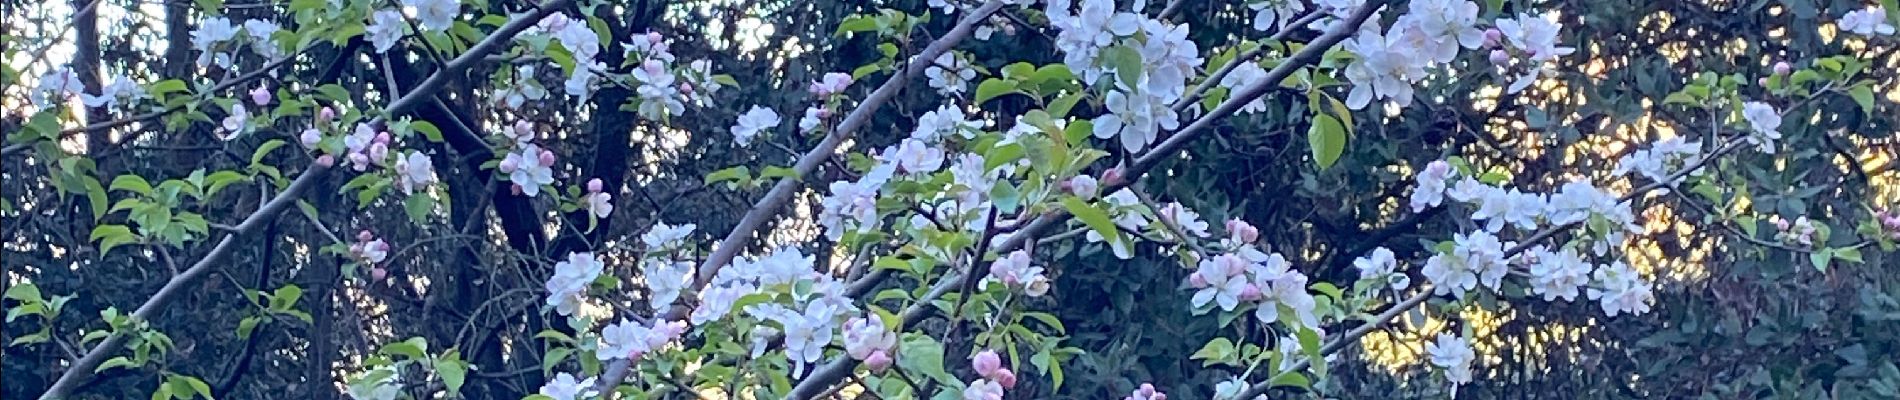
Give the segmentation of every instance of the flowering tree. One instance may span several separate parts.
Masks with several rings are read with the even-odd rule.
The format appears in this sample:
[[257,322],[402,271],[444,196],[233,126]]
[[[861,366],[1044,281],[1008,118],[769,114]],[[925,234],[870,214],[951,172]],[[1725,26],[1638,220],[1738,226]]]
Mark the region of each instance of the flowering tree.
[[[1900,341],[1866,332],[1900,321],[1892,274],[1877,273],[1900,234],[1900,210],[1889,210],[1873,140],[1893,131],[1896,5],[1788,3],[1734,12],[1786,17],[1823,33],[1768,33],[1772,44],[1717,65],[1689,40],[1640,44],[1671,58],[1608,58],[1627,23],[1673,32],[1677,9],[1645,22],[1617,21],[1638,11],[1499,1],[1264,0],[1233,4],[1096,0],[935,0],[914,4],[544,1],[367,0],[168,4],[165,61],[102,66],[97,0],[63,9],[78,32],[71,60],[45,60],[48,50],[6,54],[6,252],[45,258],[7,263],[8,375],[45,379],[5,389],[26,396],[272,397],[240,389],[250,371],[302,368],[310,373],[262,373],[254,387],[303,386],[313,397],[402,398],[954,398],[1257,398],[1271,393],[1390,395],[1383,382],[1403,377],[1408,393],[1432,398],[1522,382],[1505,367],[1550,368],[1512,357],[1569,343],[1501,344],[1501,314],[1556,333],[1640,327],[1646,336],[1590,336],[1638,348],[1689,344],[1716,330],[1761,347],[1787,322],[1682,319],[1777,279],[1842,279],[1841,269],[1871,271],[1850,329],[1827,331],[1832,342],[1801,350],[1841,357],[1826,393],[1900,396],[1900,367],[1874,357]],[[1681,396],[1673,383],[1636,388],[1623,382],[1595,396]],[[140,278],[111,288],[82,282],[106,264]],[[3,37],[7,49],[64,42],[53,34]],[[1701,382],[1670,368],[1607,371]],[[14,373],[16,354],[33,354],[34,368]],[[242,309],[205,319],[185,315],[205,309]],[[1412,360],[1377,372],[1380,357]],[[1613,353],[1575,345],[1584,358]]]

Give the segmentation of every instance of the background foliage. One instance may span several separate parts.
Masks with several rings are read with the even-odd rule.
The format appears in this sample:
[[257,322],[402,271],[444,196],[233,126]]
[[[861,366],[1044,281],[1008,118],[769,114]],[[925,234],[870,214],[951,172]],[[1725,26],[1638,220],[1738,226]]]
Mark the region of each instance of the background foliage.
[[[589,104],[552,103],[513,113],[480,101],[493,89],[483,82],[462,82],[416,116],[443,128],[464,120],[480,137],[520,118],[553,125],[569,136],[552,144],[571,161],[559,176],[601,176],[619,199],[614,215],[589,234],[537,222],[559,211],[491,184],[454,142],[431,148],[449,190],[450,218],[421,228],[410,223],[400,203],[352,209],[336,199],[313,196],[317,218],[336,230],[371,229],[396,246],[387,286],[345,274],[336,255],[315,253],[322,234],[303,218],[285,218],[251,241],[233,262],[153,323],[176,344],[161,368],[204,378],[221,398],[338,398],[334,372],[388,341],[418,335],[439,346],[456,345],[479,369],[471,379],[475,398],[516,399],[540,386],[539,357],[516,345],[541,330],[540,284],[555,258],[577,249],[613,250],[656,222],[697,223],[703,235],[727,233],[761,192],[703,185],[704,174],[740,163],[786,165],[817,138],[779,135],[771,145],[737,149],[724,131],[750,104],[797,111],[801,86],[828,71],[847,71],[882,58],[871,38],[833,35],[845,17],[879,9],[924,10],[924,1],[698,1],[622,0],[599,10],[616,42],[649,30],[670,35],[681,59],[709,59],[744,85],[723,89],[721,107],[686,113],[680,132],[639,125],[630,112],[613,109],[629,91],[606,87]],[[1873,61],[1863,72],[1878,82],[1871,109],[1841,96],[1820,100],[1825,115],[1791,129],[1780,164],[1757,154],[1717,168],[1756,196],[1739,205],[1763,214],[1808,215],[1843,233],[1896,199],[1892,133],[1900,118],[1896,44],[1845,40],[1831,25],[1835,16],[1865,6],[1860,0],[1605,1],[1502,2],[1511,9],[1555,9],[1577,54],[1560,59],[1560,73],[1521,95],[1503,95],[1483,71],[1482,53],[1467,55],[1470,75],[1432,80],[1404,112],[1360,120],[1342,158],[1323,172],[1312,165],[1301,119],[1307,103],[1296,93],[1268,95],[1269,112],[1230,119],[1148,180],[1152,194],[1203,210],[1205,219],[1245,218],[1316,280],[1351,282],[1350,260],[1379,245],[1412,259],[1468,221],[1438,212],[1400,218],[1413,166],[1454,154],[1508,173],[1519,188],[1551,189],[1562,176],[1607,176],[1620,152],[1713,118],[1649,104],[1691,82],[1695,71],[1758,78],[1777,60],[1811,68],[1817,57],[1853,52]],[[1417,361],[1417,343],[1441,329],[1474,328],[1481,359],[1477,382],[1460,390],[1461,397],[1664,398],[1894,398],[1900,394],[1900,274],[1896,262],[1869,250],[1863,262],[1816,268],[1805,255],[1751,242],[1669,197],[1658,197],[1645,217],[1655,240],[1639,244],[1662,288],[1653,314],[1604,319],[1592,304],[1531,302],[1461,310],[1455,323],[1435,317],[1373,335],[1337,359],[1326,392],[1341,398],[1440,398],[1443,389]],[[1118,398],[1142,382],[1157,382],[1178,398],[1204,398],[1226,374],[1186,358],[1218,333],[1214,320],[1185,313],[1188,292],[1177,289],[1188,272],[1168,250],[1145,244],[1134,261],[1117,260],[1097,245],[1056,248],[1056,287],[1045,301],[1086,354],[1069,361],[1061,391],[1027,379],[1025,398]],[[30,281],[48,294],[76,294],[52,326],[62,332],[101,328],[95,316],[108,307],[133,308],[210,242],[174,251],[155,246],[103,253],[88,237],[96,223],[87,198],[56,190],[57,170],[33,155],[10,154],[0,161],[0,236],[7,287]],[[25,123],[21,80],[70,59],[78,69],[147,78],[183,76],[191,69],[188,33],[206,1],[3,0],[8,77],[0,129],[15,132]],[[178,134],[139,137],[139,127],[95,132],[77,144],[99,178],[134,173],[155,182],[249,164],[255,143],[219,141],[207,123]],[[385,66],[364,62],[362,42],[318,48],[286,73],[363,92],[384,85],[387,72],[403,86],[437,66],[425,59]],[[4,347],[0,399],[30,398],[45,390],[76,348],[58,341]],[[1258,36],[1243,5],[1226,1],[1186,1],[1177,17],[1201,44]],[[875,119],[852,146],[888,146],[944,99],[916,84]],[[1008,61],[1060,62],[1045,32],[1021,27],[966,48],[992,71]],[[233,328],[265,312],[245,301],[247,291],[272,292],[295,284],[310,321],[272,316],[244,338]],[[97,398],[142,398],[156,385],[149,370],[101,373],[84,393]],[[184,203],[214,226],[257,207],[260,192],[233,191]],[[815,225],[795,211],[774,225],[764,246],[792,243],[831,258]],[[235,16],[270,19],[269,10],[232,0],[221,5]],[[44,327],[8,318],[3,339],[12,342]],[[998,116],[1032,106],[1017,96],[985,105]],[[609,273],[628,278],[638,270],[609,261]],[[333,176],[317,193],[333,193],[347,178]],[[926,21],[927,32],[943,32],[951,20]],[[817,179],[833,180],[843,172],[828,165]],[[1773,230],[1765,220],[1732,230]],[[519,8],[515,1],[494,0],[490,9]],[[97,74],[81,74],[89,88],[101,85]],[[1238,332],[1260,344],[1269,339],[1258,332]],[[813,195],[796,206],[819,212]]]

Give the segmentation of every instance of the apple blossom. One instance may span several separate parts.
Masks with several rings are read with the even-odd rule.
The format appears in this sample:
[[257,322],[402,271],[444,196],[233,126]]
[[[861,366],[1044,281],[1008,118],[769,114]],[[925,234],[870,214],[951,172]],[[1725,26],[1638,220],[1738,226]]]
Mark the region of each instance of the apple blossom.
[[1472,365],[1476,358],[1475,352],[1464,338],[1448,334],[1441,334],[1437,336],[1435,341],[1426,344],[1426,353],[1431,364],[1445,370],[1446,378],[1455,386],[1471,383],[1472,378]]
[[404,194],[412,194],[419,188],[424,188],[436,182],[437,178],[430,157],[420,152],[412,152],[406,156],[397,155],[394,167],[397,172],[398,186]]
[[1160,391],[1150,383],[1142,383],[1139,387],[1123,400],[1165,400],[1168,398],[1166,394]]
[[1397,270],[1397,261],[1393,252],[1385,247],[1375,248],[1368,256],[1354,260],[1353,265],[1357,270],[1361,280],[1367,280],[1384,281],[1381,286],[1388,287],[1394,290],[1405,290],[1409,285],[1409,276]]
[[549,293],[546,304],[554,306],[560,315],[572,315],[578,308],[581,298],[589,285],[598,278],[604,267],[603,263],[590,252],[576,252],[569,255],[567,260],[556,263],[553,275],[548,278],[545,287]]
[[366,37],[379,53],[386,53],[399,40],[403,37],[407,26],[401,13],[395,10],[379,10],[370,15],[371,23],[365,27]]
[[1597,269],[1593,275],[1595,285],[1587,289],[1586,294],[1590,299],[1599,301],[1601,307],[1607,315],[1613,317],[1621,313],[1636,315],[1647,313],[1650,309],[1648,302],[1654,299],[1653,285],[1642,278],[1637,272],[1621,261],[1617,261]]
[[1558,297],[1570,302],[1578,296],[1579,289],[1588,283],[1592,266],[1580,257],[1574,248],[1564,248],[1558,251],[1551,251],[1541,245],[1526,253],[1532,261],[1530,265],[1529,278],[1532,293],[1541,294],[1546,301],[1555,301]]
[[1003,400],[1004,390],[999,383],[985,379],[979,379],[969,383],[962,393],[963,400]]
[[1306,6],[1302,0],[1264,0],[1247,3],[1248,8],[1256,12],[1251,24],[1254,29],[1264,31],[1279,31],[1287,29],[1288,25],[1305,12]]
[[1448,163],[1438,160],[1427,164],[1425,168],[1419,171],[1415,178],[1416,184],[1410,197],[1410,206],[1413,212],[1422,212],[1424,209],[1440,205],[1444,199],[1447,182],[1456,175]]
[[453,22],[460,12],[460,5],[458,0],[402,0],[403,5],[414,9],[421,26],[425,30],[438,32],[447,30],[453,26]]
[[1000,357],[994,350],[986,349],[972,356],[972,367],[979,376],[988,377],[994,377],[996,372],[1003,367]]
[[763,132],[768,132],[782,123],[778,114],[771,109],[756,105],[739,117],[736,124],[731,129],[736,142],[743,146],[748,146],[753,139]]
[[594,393],[595,379],[591,377],[584,380],[577,381],[572,374],[564,372],[558,374],[539,389],[538,393],[553,400],[580,400],[591,397]]
[[976,78],[976,72],[969,62],[962,59],[953,52],[945,52],[935,59],[925,71],[929,86],[945,96],[954,96],[965,92],[968,88],[968,84]]
[[1868,6],[1867,8],[1846,12],[1836,23],[1840,30],[1854,33],[1863,36],[1892,35],[1896,33],[1896,27],[1888,22],[1888,15],[1883,6]]
[[224,17],[209,17],[199,21],[197,28],[191,32],[191,40],[192,48],[200,53],[196,61],[197,66],[204,68],[215,65],[219,67],[229,67],[231,63],[230,55],[217,50],[217,45],[235,39],[238,32],[229,19]]
[[1742,114],[1752,133],[1748,138],[1749,142],[1757,145],[1762,152],[1771,154],[1775,153],[1775,142],[1781,138],[1779,128],[1782,122],[1782,118],[1777,110],[1772,106],[1762,102],[1751,101],[1743,103]]

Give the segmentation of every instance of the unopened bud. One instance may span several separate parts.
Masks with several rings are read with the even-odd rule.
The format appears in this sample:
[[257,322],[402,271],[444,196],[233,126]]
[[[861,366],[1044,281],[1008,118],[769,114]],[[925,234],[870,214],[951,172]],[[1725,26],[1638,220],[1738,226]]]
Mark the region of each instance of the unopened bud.
[[686,83],[682,82],[679,87],[679,91],[683,94],[689,95],[693,93],[694,90],[692,85],[690,83]]
[[1249,283],[1244,286],[1238,296],[1241,301],[1256,301],[1262,298],[1263,294],[1260,288],[1256,284]]
[[996,372],[1002,368],[1000,357],[994,350],[984,350],[973,357],[972,365],[975,371],[980,375],[986,377],[993,377]]
[[368,230],[362,230],[358,232],[356,237],[358,241],[368,242],[374,239],[373,233]]
[[892,358],[885,351],[886,350],[875,350],[863,360],[864,364],[874,373],[880,373],[887,369],[893,362]]
[[1123,173],[1122,168],[1118,166],[1110,169],[1104,172],[1100,180],[1100,184],[1107,186],[1114,186],[1123,183],[1122,178]]
[[1776,63],[1773,67],[1774,73],[1777,75],[1788,75],[1791,71],[1792,67],[1789,63],[1785,61],[1781,61]]
[[387,159],[388,149],[388,145],[381,143],[375,143],[370,146],[367,156],[369,161],[372,161],[378,164],[382,163]]
[[392,138],[388,132],[380,132],[373,138],[373,143],[388,145],[392,142]]
[[370,274],[372,282],[381,282],[387,278],[388,272],[385,268],[379,266],[371,269]]
[[589,192],[593,192],[597,193],[602,191],[604,188],[604,183],[599,178],[595,178],[587,181],[587,189]]
[[1005,389],[1013,389],[1017,382],[1017,378],[1010,369],[1004,368],[997,371],[992,379]]
[[1490,28],[1483,32],[1484,47],[1497,47],[1501,45],[1502,39],[1502,32],[1495,28]]
[[660,33],[656,32],[648,32],[646,35],[649,41],[656,44],[664,40],[664,37]]
[[538,160],[541,165],[550,167],[554,165],[556,161],[556,156],[551,150],[542,150],[538,157]]
[[336,112],[332,107],[326,106],[321,108],[317,115],[317,123],[325,125],[329,124],[336,118]]
[[1508,63],[1510,59],[1509,53],[1501,49],[1493,49],[1489,55],[1489,61],[1496,65],[1502,66]]
[[329,154],[325,154],[316,158],[315,164],[322,167],[329,167],[334,166],[335,162],[335,157]]
[[347,156],[352,165],[352,169],[360,172],[366,170],[367,166],[369,163],[369,159],[363,152],[352,152]]
[[272,95],[266,84],[261,84],[249,92],[250,98],[255,105],[262,106],[268,105],[272,99]]
[[498,166],[498,170],[503,173],[511,173],[518,169],[519,165],[515,158],[507,158],[500,162]]
[[321,141],[322,137],[320,132],[314,128],[308,128],[302,132],[299,138],[302,145],[309,149],[313,149],[317,147]]
[[1188,279],[1189,285],[1194,288],[1200,289],[1209,287],[1209,283],[1203,275],[1197,272],[1191,273]]

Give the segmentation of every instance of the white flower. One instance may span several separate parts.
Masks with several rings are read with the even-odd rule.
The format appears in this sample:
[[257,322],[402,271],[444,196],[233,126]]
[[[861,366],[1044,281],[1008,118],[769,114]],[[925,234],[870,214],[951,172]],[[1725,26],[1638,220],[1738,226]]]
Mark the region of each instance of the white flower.
[[1883,7],[1877,6],[1870,6],[1861,10],[1851,11],[1842,16],[1837,22],[1838,27],[1842,30],[1864,36],[1891,35],[1895,34],[1896,28],[1888,22],[1887,14]]
[[458,0],[402,0],[404,5],[415,9],[419,21],[422,28],[429,31],[445,31],[452,27],[454,20],[460,13],[460,4]]
[[[1123,228],[1147,226],[1148,222],[1141,213],[1132,210],[1141,203],[1131,190],[1124,188],[1104,198],[1107,203],[1112,206],[1115,213],[1113,222],[1119,227]],[[1122,259],[1131,259],[1133,255],[1132,243],[1127,239],[1118,235],[1113,240],[1092,229],[1085,234],[1086,240],[1092,243],[1108,242],[1109,246],[1116,257]]]
[[1266,31],[1270,29],[1274,31],[1286,30],[1287,25],[1304,13],[1306,6],[1302,0],[1267,0],[1249,3],[1248,7],[1256,12],[1252,22],[1252,27],[1257,30]]
[[1782,118],[1777,110],[1771,105],[1761,102],[1750,101],[1743,104],[1742,114],[1753,133],[1747,139],[1752,143],[1756,144],[1762,152],[1771,154],[1775,153],[1775,142],[1781,138],[1781,134],[1778,130],[1782,122]]
[[962,60],[952,52],[945,52],[938,57],[925,71],[929,86],[938,90],[941,95],[951,96],[965,92],[969,82],[976,78],[976,72],[969,62]]
[[1535,194],[1520,192],[1514,189],[1504,189],[1486,186],[1488,188],[1479,199],[1480,207],[1470,216],[1474,220],[1487,221],[1486,230],[1497,233],[1508,223],[1524,231],[1533,231],[1536,227],[1536,217],[1542,213],[1545,208],[1541,197]]
[[1280,319],[1279,309],[1282,304],[1294,312],[1297,322],[1307,327],[1318,327],[1318,320],[1314,312],[1316,300],[1307,290],[1308,277],[1297,271],[1291,270],[1291,265],[1279,252],[1270,255],[1266,262],[1248,267],[1253,276],[1253,283],[1261,293],[1260,303],[1255,311],[1255,317],[1264,323],[1275,323]]
[[1589,181],[1578,180],[1569,182],[1562,186],[1559,192],[1551,196],[1549,201],[1546,215],[1549,223],[1556,225],[1562,225],[1580,222],[1587,220],[1599,210],[1614,207],[1617,203],[1617,198],[1593,186]]
[[77,75],[70,67],[62,66],[40,77],[36,88],[33,92],[31,100],[39,109],[52,109],[68,99],[71,94],[80,93],[84,85]]
[[929,7],[939,9],[946,14],[952,14],[957,11],[956,4],[951,0],[929,0],[928,3]]
[[800,133],[809,133],[815,131],[823,121],[823,116],[827,113],[821,106],[815,105],[806,109],[798,123]]
[[875,351],[893,352],[897,344],[897,336],[886,327],[881,318],[875,316],[854,318],[844,325],[843,339],[846,352],[852,359],[863,360],[869,357]]
[[935,110],[927,112],[918,119],[918,123],[909,137],[934,143],[954,135],[965,138],[974,138],[975,132],[982,126],[978,122],[969,120],[962,109],[952,104],[945,104]]
[[387,259],[389,246],[383,239],[377,239],[364,243],[361,254],[363,258],[371,263],[381,263]]
[[1210,303],[1216,303],[1223,311],[1231,311],[1238,307],[1241,294],[1249,284],[1244,274],[1245,262],[1229,254],[1202,259],[1195,273],[1208,285],[1196,292],[1191,299],[1192,306],[1198,309],[1204,307]]
[[522,192],[531,198],[537,196],[542,186],[553,183],[552,169],[550,165],[545,165],[539,161],[542,150],[536,145],[529,144],[522,147],[519,152],[509,154],[506,158],[515,160],[517,167],[510,175],[510,181],[522,187]]
[[412,194],[419,188],[423,188],[436,182],[437,178],[429,157],[421,152],[412,152],[406,156],[398,155],[395,163],[395,167],[398,177],[398,185],[405,195]]
[[783,313],[773,319],[781,324],[784,334],[784,344],[787,355],[795,365],[793,376],[802,376],[806,364],[821,361],[825,347],[832,341],[833,332],[832,313],[831,309],[819,302],[808,303],[803,314]]
[[1431,364],[1445,370],[1446,378],[1455,385],[1469,384],[1473,378],[1471,368],[1476,356],[1466,339],[1452,335],[1440,333],[1437,337],[1435,342],[1427,343],[1426,348]]
[[196,61],[199,67],[207,67],[215,65],[222,67],[228,67],[231,61],[230,56],[215,49],[218,44],[234,39],[238,31],[226,17],[211,17],[200,21],[198,28],[193,30],[191,42],[194,50],[199,51],[200,54]]
[[597,192],[584,195],[588,211],[596,218],[608,218],[612,213],[614,206],[612,203],[613,195],[603,192]]
[[[1620,159],[1614,174],[1621,175],[1635,172],[1657,182],[1662,182],[1671,186],[1678,184],[1683,178],[1671,179],[1671,175],[1701,159],[1701,144],[1697,142],[1686,142],[1680,137],[1671,137],[1653,143],[1650,148],[1634,151]],[[1702,175],[1703,171],[1699,169],[1687,173],[1684,177]],[[1661,191],[1665,195],[1669,189],[1665,187]]]
[[117,108],[122,100],[133,101],[149,97],[144,90],[129,78],[122,76],[115,76],[111,83],[101,88],[101,93],[97,96],[81,93],[80,97],[85,106],[92,107]]
[[555,307],[559,315],[572,315],[578,308],[580,299],[589,285],[598,278],[604,267],[603,263],[590,252],[578,252],[570,254],[567,260],[556,263],[554,274],[548,278],[545,288],[550,292],[546,304]]
[[823,211],[820,216],[820,223],[827,228],[827,236],[833,240],[841,238],[847,228],[855,228],[856,231],[865,232],[875,227],[879,219],[876,203],[878,191],[883,181],[862,179],[856,182],[834,181],[828,186],[832,194],[822,199]]
[[914,139],[906,139],[890,153],[895,157],[898,167],[906,173],[919,174],[934,172],[941,168],[945,157],[943,150],[930,145],[921,140]]
[[395,10],[378,10],[371,17],[371,23],[365,27],[366,36],[374,46],[378,53],[384,53],[394,46],[396,42],[404,36],[406,25],[400,12]]
[[1459,298],[1481,285],[1495,289],[1509,268],[1502,259],[1503,246],[1496,237],[1485,231],[1480,230],[1469,234],[1454,234],[1455,247],[1451,252],[1434,255],[1421,270],[1421,274],[1434,285],[1434,293],[1441,295],[1449,293]]
[[1176,225],[1187,234],[1195,237],[1204,238],[1210,235],[1207,231],[1209,224],[1201,219],[1199,214],[1177,202],[1172,202],[1163,206],[1157,216]]
[[1460,48],[1476,49],[1483,45],[1483,34],[1476,26],[1480,6],[1473,2],[1462,0],[1412,0],[1408,6],[1408,12],[1399,19],[1405,21],[1398,24],[1408,25],[1422,35],[1428,47],[1431,60],[1438,63],[1448,63],[1454,61]]
[[1654,298],[1653,285],[1644,280],[1634,269],[1619,261],[1597,269],[1594,275],[1597,286],[1588,288],[1586,294],[1590,299],[1599,301],[1601,307],[1607,315],[1613,317],[1621,313],[1636,315],[1647,313],[1651,308],[1648,302]]
[[1439,206],[1445,198],[1446,184],[1455,175],[1448,163],[1440,160],[1430,163],[1415,176],[1416,183],[1410,198],[1410,205],[1413,212],[1421,212],[1428,208]]
[[1573,300],[1579,295],[1579,288],[1588,283],[1591,270],[1591,265],[1581,258],[1574,249],[1568,247],[1554,253],[1541,246],[1528,252],[1530,258],[1536,260],[1530,264],[1530,277],[1529,281],[1533,293],[1542,295],[1546,301],[1555,301],[1558,297],[1568,301]]
[[1453,200],[1466,203],[1470,203],[1478,201],[1491,192],[1498,189],[1494,187],[1484,184],[1476,179],[1470,178],[1465,179],[1461,179],[1446,191],[1446,196]]
[[637,111],[645,118],[656,120],[669,116],[681,115],[684,110],[684,105],[679,98],[680,91],[675,88],[676,77],[660,60],[648,59],[639,68],[635,68],[631,75],[640,83],[635,92],[642,98]]
[[782,123],[779,115],[771,109],[755,105],[748,111],[740,116],[735,125],[731,127],[735,140],[742,146],[748,146],[752,139],[762,132],[766,132]]
[[[1241,400],[1237,398],[1242,392],[1251,387],[1251,384],[1239,377],[1221,382],[1217,384],[1214,392],[1213,399],[1218,400]],[[1252,400],[1266,400],[1266,395],[1256,395]]]
[[1375,30],[1362,30],[1356,37],[1345,40],[1341,47],[1359,58],[1345,69],[1344,74],[1354,85],[1348,95],[1347,105],[1354,109],[1362,109],[1376,99],[1391,100],[1402,106],[1409,105],[1414,91],[1411,83],[1425,75],[1425,63],[1430,61],[1428,57],[1417,52],[1422,50],[1396,37],[1398,32],[1383,35]]
[[602,361],[617,359],[623,359],[636,360],[653,349],[650,343],[650,338],[655,332],[650,328],[635,321],[625,320],[605,327],[601,331],[596,352],[597,358]]
[[1394,290],[1403,290],[1409,286],[1409,277],[1405,274],[1397,271],[1397,261],[1393,252],[1385,247],[1380,247],[1373,250],[1370,255],[1356,259],[1353,264],[1358,271],[1360,279],[1384,280],[1384,285]]
[[1557,36],[1561,28],[1549,19],[1544,17],[1520,13],[1513,19],[1500,19],[1496,21],[1496,27],[1510,44],[1527,55],[1527,62],[1531,63],[1526,74],[1513,81],[1507,88],[1507,92],[1516,93],[1528,88],[1541,73],[1543,63],[1574,52],[1574,48],[1557,46]]
[[595,384],[595,377],[577,381],[572,374],[563,372],[551,379],[539,390],[539,394],[555,400],[578,400],[593,396],[594,392],[592,388]]
[[250,115],[247,109],[243,106],[242,102],[232,103],[229,115],[224,118],[220,126],[219,137],[223,140],[229,141],[244,133],[248,133],[250,130],[249,123]]
[[708,322],[723,318],[730,313],[737,300],[747,294],[756,291],[756,288],[743,284],[738,284],[731,286],[721,286],[711,287],[701,292],[701,298],[698,307],[694,308],[689,320],[695,325],[702,325]]
[[677,226],[671,226],[664,223],[657,223],[642,235],[641,239],[648,252],[659,251],[664,249],[674,247],[696,230],[696,224],[688,224]]
[[650,291],[648,299],[649,306],[654,310],[663,310],[677,299],[681,291],[689,283],[691,271],[691,264],[684,262],[674,262],[663,260],[649,260],[643,263],[643,275]]
[[281,52],[271,41],[271,36],[282,28],[275,23],[267,20],[257,19],[247,20],[243,25],[245,31],[250,38],[253,51],[262,56],[272,59],[279,57]]
[[977,379],[969,384],[962,393],[962,399],[967,400],[1001,400],[1004,395],[1004,390],[1000,383],[986,379]]
[[1124,149],[1132,153],[1140,152],[1157,139],[1161,129],[1173,130],[1179,127],[1179,115],[1170,107],[1169,102],[1153,97],[1154,91],[1142,91],[1128,92],[1123,88],[1109,92],[1105,104],[1109,113],[1096,117],[1093,121],[1093,136],[1104,139],[1118,136]]
[[[1219,86],[1229,89],[1230,93],[1235,93],[1246,87],[1254,86],[1265,82],[1268,72],[1256,62],[1241,62],[1219,81]],[[1244,106],[1238,111],[1242,113],[1250,113],[1267,111],[1267,107],[1263,99],[1257,98]],[[1298,5],[1298,1],[1284,0]]]
[[[1324,16],[1307,25],[1309,29],[1325,32],[1332,30],[1334,25],[1343,22],[1346,17],[1350,16],[1351,12],[1364,4],[1366,0],[1314,0],[1316,12],[1324,13]],[[1376,25],[1375,23],[1366,26]]]

